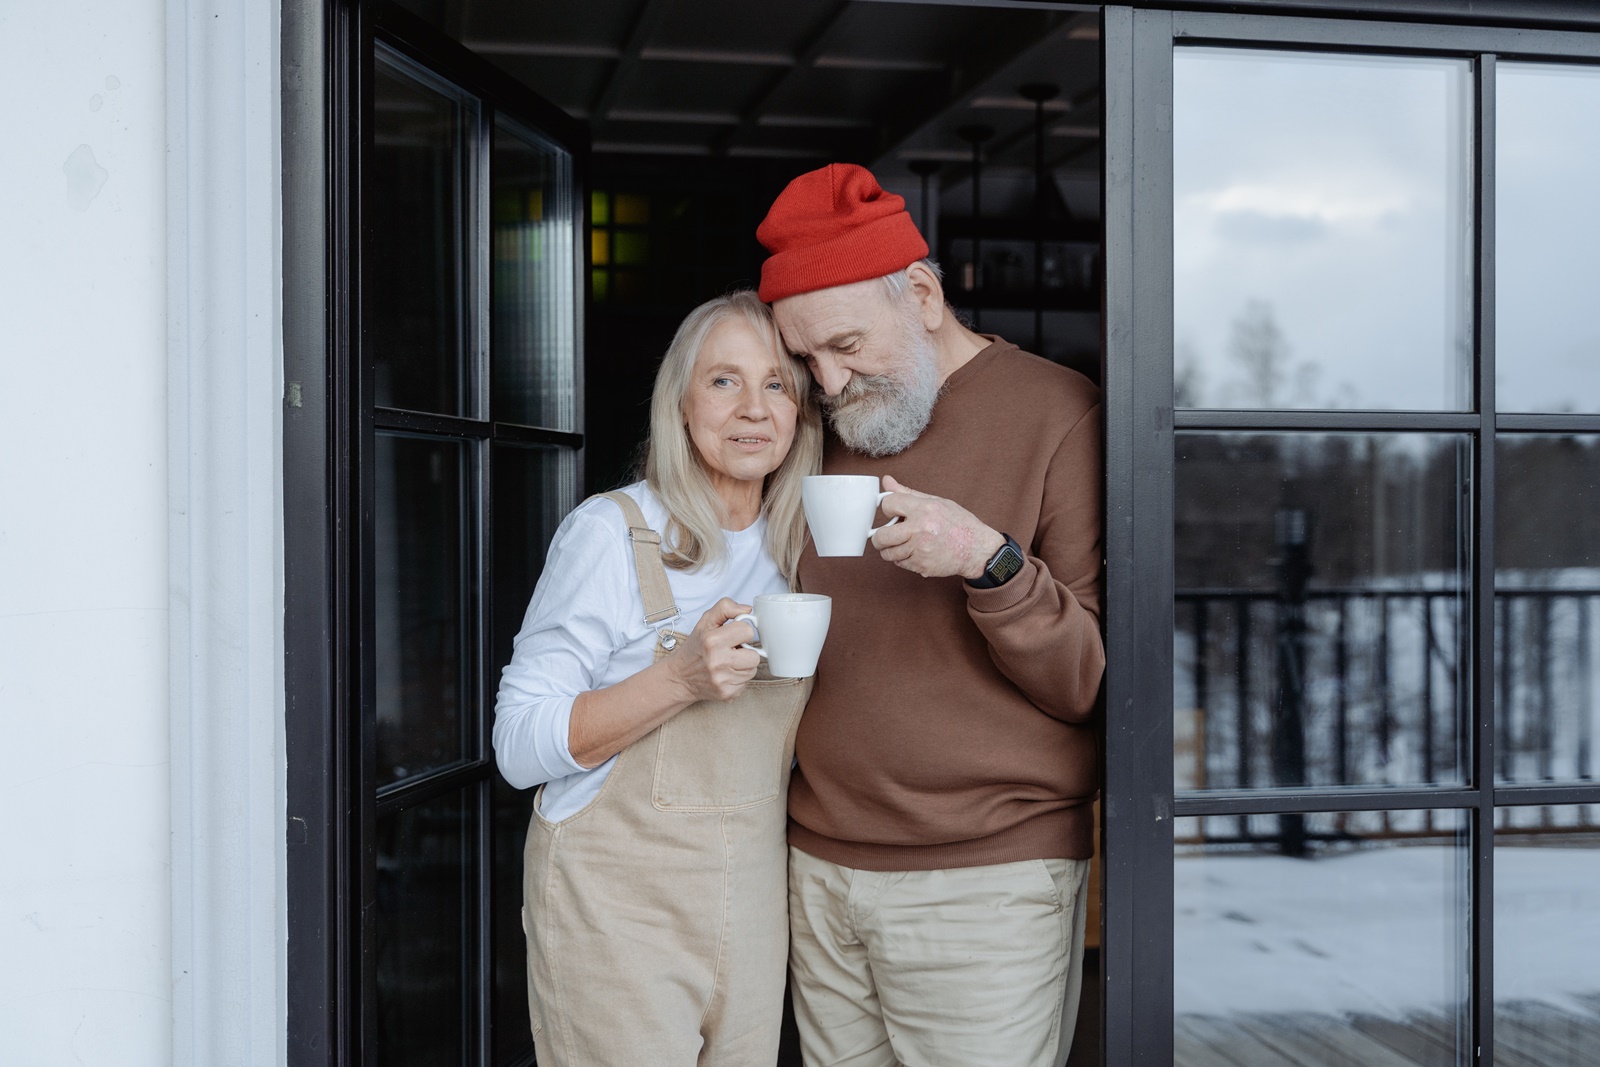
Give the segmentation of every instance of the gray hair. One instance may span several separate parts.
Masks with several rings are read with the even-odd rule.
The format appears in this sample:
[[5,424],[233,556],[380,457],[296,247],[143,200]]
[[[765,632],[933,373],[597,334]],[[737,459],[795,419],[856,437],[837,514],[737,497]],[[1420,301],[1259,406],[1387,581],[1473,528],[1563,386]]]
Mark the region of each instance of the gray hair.
[[664,562],[675,569],[690,570],[722,560],[727,550],[722,531],[722,506],[685,424],[684,408],[697,359],[713,329],[725,321],[741,319],[769,343],[778,371],[797,408],[794,440],[785,459],[766,479],[761,507],[768,520],[766,543],[770,555],[793,587],[806,532],[801,496],[801,479],[820,470],[823,436],[821,418],[808,372],[798,360],[788,358],[768,308],[753,291],[740,290],[707,302],[694,309],[680,325],[658,369],[651,401],[650,433],[643,465],[643,476],[671,516],[663,535],[666,551]]
[[[880,279],[884,284],[892,301],[897,303],[904,299],[910,288],[908,271],[913,264],[896,272],[884,276]],[[937,261],[930,257],[925,257],[917,262],[928,269],[934,276],[942,282],[943,272]]]

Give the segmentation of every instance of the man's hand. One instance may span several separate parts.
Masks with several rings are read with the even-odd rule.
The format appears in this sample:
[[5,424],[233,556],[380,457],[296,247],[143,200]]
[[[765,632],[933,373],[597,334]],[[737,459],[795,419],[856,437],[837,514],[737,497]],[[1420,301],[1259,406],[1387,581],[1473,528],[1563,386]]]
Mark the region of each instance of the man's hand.
[[881,529],[871,540],[884,560],[926,577],[959,576],[973,580],[982,575],[986,564],[1004,543],[1004,537],[954,502],[910,489],[886,474],[882,479],[882,488],[893,494],[883,500],[882,511],[887,515],[900,517],[902,521]]

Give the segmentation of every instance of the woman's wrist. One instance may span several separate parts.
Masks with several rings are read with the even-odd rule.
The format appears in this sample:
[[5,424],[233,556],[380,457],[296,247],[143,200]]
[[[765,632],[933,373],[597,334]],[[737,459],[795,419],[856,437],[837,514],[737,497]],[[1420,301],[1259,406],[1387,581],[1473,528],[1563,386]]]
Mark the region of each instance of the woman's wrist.
[[686,657],[667,657],[651,666],[650,670],[660,671],[659,682],[667,699],[667,709],[674,714],[698,700],[692,686],[682,669],[682,662]]

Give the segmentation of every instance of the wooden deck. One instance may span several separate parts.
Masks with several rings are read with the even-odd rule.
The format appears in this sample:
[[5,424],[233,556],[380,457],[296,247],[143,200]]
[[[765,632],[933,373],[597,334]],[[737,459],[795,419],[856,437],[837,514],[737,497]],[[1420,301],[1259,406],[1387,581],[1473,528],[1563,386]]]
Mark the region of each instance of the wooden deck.
[[[1471,1056],[1458,1056],[1454,1019],[1420,1014],[1395,1019],[1364,1015],[1341,1017],[1304,1014],[1263,1014],[1223,1017],[1196,1015],[1179,1015],[1175,1025],[1174,1067],[1452,1067],[1471,1062]],[[1495,1017],[1495,1067],[1600,1067],[1600,993],[1578,998],[1585,1010],[1564,1010],[1540,1002],[1515,1002],[1501,1006]]]

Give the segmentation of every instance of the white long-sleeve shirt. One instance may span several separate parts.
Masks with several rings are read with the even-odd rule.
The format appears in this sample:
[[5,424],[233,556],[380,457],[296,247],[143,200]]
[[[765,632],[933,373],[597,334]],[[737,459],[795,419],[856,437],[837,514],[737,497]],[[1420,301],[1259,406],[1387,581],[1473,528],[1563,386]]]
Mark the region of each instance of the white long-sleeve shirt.
[[[609,500],[590,499],[571,512],[558,527],[498,690],[493,736],[497,765],[508,782],[519,789],[547,783],[539,808],[546,818],[556,822],[582,809],[597,794],[616,757],[588,770],[574,760],[569,745],[569,722],[577,694],[613,685],[652,664],[657,631],[665,625],[686,633],[723,595],[749,605],[758,594],[787,592],[788,585],[766,551],[764,516],[742,531],[724,531],[728,552],[721,564],[692,571],[666,570],[680,617],[654,625],[647,624],[627,524],[619,507]],[[638,482],[622,490],[637,501],[649,525],[665,537],[668,515],[646,483]]]

